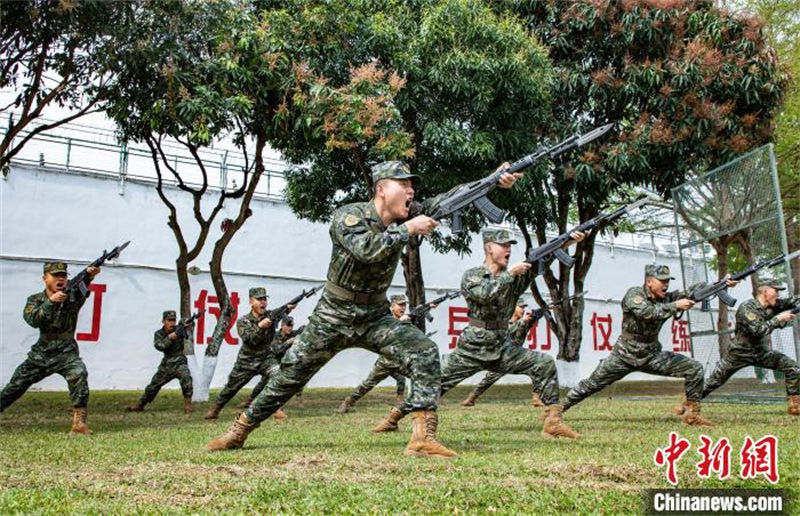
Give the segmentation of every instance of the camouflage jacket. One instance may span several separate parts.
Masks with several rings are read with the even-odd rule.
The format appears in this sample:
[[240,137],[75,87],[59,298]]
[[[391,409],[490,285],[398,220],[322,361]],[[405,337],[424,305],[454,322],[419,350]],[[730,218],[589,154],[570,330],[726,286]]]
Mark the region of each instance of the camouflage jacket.
[[779,299],[775,308],[763,307],[757,299],[753,298],[741,304],[736,312],[735,338],[731,348],[758,351],[769,349],[769,334],[776,329],[786,327],[790,322],[780,323],[777,318],[777,314],[792,308],[795,302],[795,298]]
[[[272,347],[273,339],[275,332],[273,327],[263,329],[258,326],[259,318],[250,312],[237,320],[237,331],[241,339],[241,347],[237,357],[237,362],[242,362],[246,361],[254,363],[259,363],[275,353]],[[275,320],[273,324],[278,323]]]
[[153,341],[155,349],[163,353],[165,359],[185,358],[184,351],[184,342],[182,342],[178,339],[174,341],[169,338],[167,333],[162,327],[155,332]]
[[518,321],[510,321],[508,327],[508,337],[510,342],[514,345],[520,347],[524,345],[528,333],[532,325],[532,321],[527,322],[521,317]]
[[79,311],[87,299],[78,293],[75,302],[52,303],[48,298],[44,290],[28,297],[23,313],[23,317],[27,324],[39,330],[40,336],[36,343],[32,347],[28,357],[35,359],[43,359],[67,352],[78,353],[78,347],[74,337]]
[[[352,292],[367,293],[381,293],[387,290],[393,278],[403,249],[409,238],[406,226],[401,222],[383,226],[372,201],[349,204],[341,207],[334,213],[329,232],[332,243],[332,253],[327,277],[327,281]],[[386,299],[366,304],[360,304],[337,297],[326,288],[321,296],[313,315],[321,322],[335,325],[340,332],[349,335],[366,331],[364,325],[389,314],[389,303]],[[422,213],[430,213],[435,209],[439,197],[422,202]]]
[[272,344],[273,354],[280,359],[294,342],[295,337],[301,333],[304,327],[301,327],[286,334],[278,329],[273,340],[273,346]]
[[626,293],[621,303],[623,312],[622,325],[622,333],[615,346],[615,351],[630,358],[642,358],[661,351],[661,346],[658,340],[658,335],[664,322],[679,313],[675,301],[689,296],[696,289],[704,284],[698,283],[691,286],[686,291],[678,290],[669,292],[664,299],[657,300],[651,297],[643,286],[632,287]]
[[[523,274],[512,276],[506,269],[494,276],[484,264],[467,270],[462,277],[461,290],[469,308],[469,317],[487,322],[509,321],[515,309],[518,298],[529,286],[535,278],[535,273],[532,269]],[[508,337],[508,322],[497,329],[480,328],[471,324],[466,327],[459,338],[458,347],[462,353],[483,360],[493,360],[499,358],[500,352]]]

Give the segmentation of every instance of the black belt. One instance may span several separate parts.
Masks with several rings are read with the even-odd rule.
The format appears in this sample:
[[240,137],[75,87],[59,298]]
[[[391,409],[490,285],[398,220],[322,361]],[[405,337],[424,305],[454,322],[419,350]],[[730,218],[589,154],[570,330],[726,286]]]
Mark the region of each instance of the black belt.
[[374,304],[381,303],[386,301],[386,290],[379,292],[372,292],[368,293],[364,292],[354,292],[328,281],[326,284],[326,290],[336,297],[343,300],[353,302],[357,304]]
[[651,336],[637,335],[624,330],[620,333],[623,338],[634,340],[638,342],[645,343],[652,343],[657,342],[657,336]]
[[40,339],[46,342],[61,340],[73,340],[73,332],[63,332],[61,333],[40,333]]
[[478,319],[473,318],[469,318],[469,325],[480,328],[490,330],[507,329],[508,323],[503,321],[494,320],[490,320],[486,321]]

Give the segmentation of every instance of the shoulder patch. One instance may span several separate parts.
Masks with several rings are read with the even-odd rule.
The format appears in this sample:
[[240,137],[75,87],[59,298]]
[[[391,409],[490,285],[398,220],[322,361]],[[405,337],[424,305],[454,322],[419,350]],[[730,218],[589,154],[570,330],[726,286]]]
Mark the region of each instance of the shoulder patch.
[[752,312],[749,312],[746,317],[750,321],[755,321],[757,318],[756,314]]
[[638,305],[643,303],[644,302],[644,298],[642,296],[638,295],[637,295],[633,297],[632,301],[633,303]]
[[345,226],[351,227],[357,225],[360,221],[359,217],[354,214],[348,214],[344,219],[343,223],[344,221]]
[[25,313],[27,314],[32,312],[34,308],[32,304],[27,304],[25,308]]

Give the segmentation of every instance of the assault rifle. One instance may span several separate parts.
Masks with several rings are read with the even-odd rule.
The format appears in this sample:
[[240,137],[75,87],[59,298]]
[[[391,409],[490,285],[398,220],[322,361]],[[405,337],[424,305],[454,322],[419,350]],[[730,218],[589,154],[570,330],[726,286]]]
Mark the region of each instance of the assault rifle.
[[557,324],[550,311],[550,309],[556,306],[580,297],[582,297],[589,291],[583,291],[547,304],[546,306],[534,309],[530,312],[531,318],[531,325],[534,324],[543,317],[547,320],[551,327],[557,328]]
[[130,243],[130,241],[117,246],[109,252],[104,250],[101,256],[92,262],[85,268],[68,281],[65,288],[61,291],[67,294],[69,303],[76,300],[78,293],[83,297],[88,297],[89,290],[87,284],[87,278],[88,274],[87,269],[91,267],[101,267],[106,261],[116,259],[120,254]]
[[582,135],[575,134],[551,147],[542,146],[537,151],[518,160],[511,164],[509,168],[497,171],[482,179],[461,185],[446,193],[440,201],[436,212],[429,216],[437,221],[451,216],[451,229],[453,233],[459,233],[463,230],[462,211],[471,205],[479,211],[490,221],[494,223],[501,223],[506,213],[487,198],[487,194],[497,186],[501,176],[505,173],[515,173],[523,170],[546,158],[551,159],[569,150],[580,147],[598,138],[606,133],[612,128],[613,124],[609,123]]
[[297,305],[299,302],[316,294],[316,292],[323,288],[324,284],[308,290],[304,290],[298,295],[284,304],[273,310],[265,312],[265,316],[270,318],[273,322],[273,328],[276,328],[276,323],[289,313],[289,305]]
[[800,313],[800,296],[796,296],[794,299],[794,303],[793,307],[788,311],[794,315]]
[[574,263],[574,258],[564,251],[563,246],[570,240],[572,232],[585,232],[602,227],[641,207],[649,201],[648,197],[643,197],[638,200],[610,212],[601,213],[536,248],[529,249],[526,255],[525,263],[538,264],[539,275],[543,273],[546,264],[553,256],[566,266],[571,268]]
[[193,324],[200,316],[204,314],[205,310],[200,310],[192,314],[188,319],[179,321],[176,327],[175,332],[178,337],[182,341],[189,337],[188,333],[189,329]]
[[430,313],[432,306],[430,305],[437,305],[449,299],[455,299],[461,295],[460,291],[452,291],[425,304],[420,304],[409,311],[409,317],[414,318],[424,315],[429,322],[433,320],[433,317]]
[[[710,300],[716,296],[723,303],[729,307],[734,307],[738,301],[727,292],[727,278],[723,278],[711,284],[696,289],[689,298],[695,302],[701,302],[701,311],[710,311]],[[800,249],[788,255],[781,255],[770,260],[762,260],[742,271],[731,276],[732,280],[739,281],[751,275],[764,268],[771,268],[800,256]]]

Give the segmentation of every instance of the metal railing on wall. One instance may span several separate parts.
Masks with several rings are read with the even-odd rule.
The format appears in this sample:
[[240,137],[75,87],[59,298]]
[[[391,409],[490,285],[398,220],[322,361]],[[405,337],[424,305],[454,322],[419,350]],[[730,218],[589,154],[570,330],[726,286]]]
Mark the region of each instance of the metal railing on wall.
[[[150,149],[132,146],[125,143],[110,143],[84,138],[43,133],[32,137],[13,159],[12,163],[25,164],[60,169],[68,173],[88,173],[113,177],[119,181],[119,194],[124,195],[126,181],[130,180],[155,184],[158,178]],[[226,149],[216,150],[211,149],[200,153],[206,173],[209,188],[232,190],[242,185],[245,160],[243,155]],[[276,201],[284,201],[283,191],[285,186],[284,165],[280,160],[269,158],[264,161],[266,169],[256,189],[256,196]],[[192,156],[175,153],[164,153],[169,164],[188,186],[200,186],[203,181],[201,169]],[[178,182],[161,163],[162,175],[165,184],[175,186]],[[28,133],[23,132],[16,138],[24,138]],[[6,130],[0,129],[0,135],[5,134]]]

